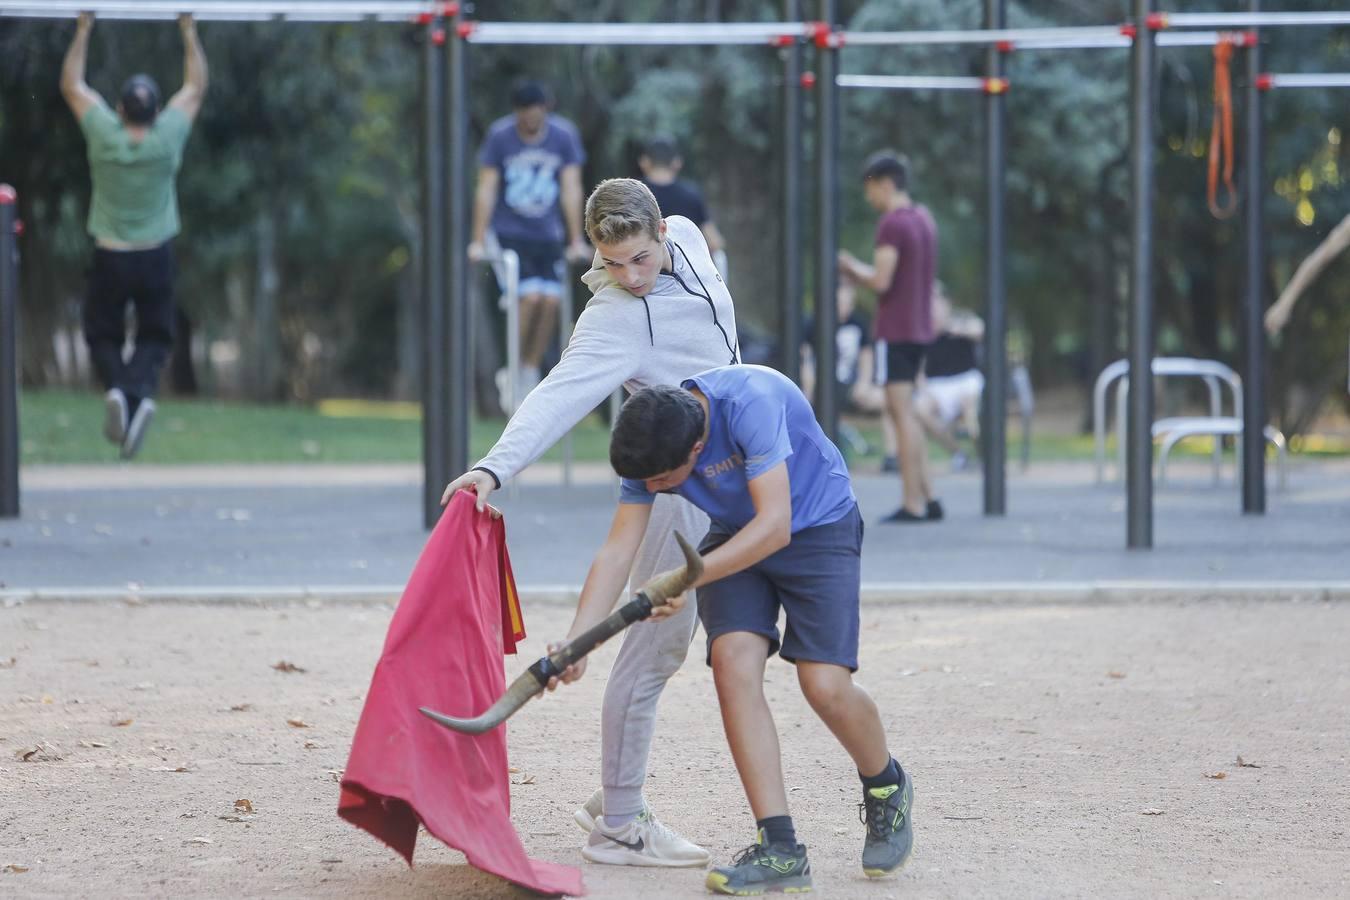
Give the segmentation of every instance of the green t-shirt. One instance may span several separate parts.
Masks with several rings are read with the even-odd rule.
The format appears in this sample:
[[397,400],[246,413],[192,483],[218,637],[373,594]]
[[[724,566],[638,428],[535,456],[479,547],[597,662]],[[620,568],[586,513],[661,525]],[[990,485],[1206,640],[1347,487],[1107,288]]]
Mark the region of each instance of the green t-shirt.
[[92,237],[132,244],[152,244],[166,242],[180,231],[175,182],[192,121],[175,107],[162,110],[141,141],[132,140],[116,113],[104,104],[98,102],[87,111],[80,123],[86,139],[93,189],[87,228]]

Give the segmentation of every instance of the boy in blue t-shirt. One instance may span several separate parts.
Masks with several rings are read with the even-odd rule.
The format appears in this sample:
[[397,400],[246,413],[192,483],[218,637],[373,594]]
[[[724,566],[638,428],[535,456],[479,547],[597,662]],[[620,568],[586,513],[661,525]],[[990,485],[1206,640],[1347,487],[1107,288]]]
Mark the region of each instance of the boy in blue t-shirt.
[[[910,855],[912,783],[889,753],[877,706],[851,676],[858,666],[860,559],[863,527],[844,460],[817,423],[805,397],[793,382],[773,369],[740,364],[708,370],[681,384],[645,388],[627,400],[615,424],[610,447],[611,464],[623,479],[621,499],[607,539],[588,572],[569,639],[603,619],[621,593],[657,492],[678,493],[708,514],[713,525],[701,544],[705,570],[695,587],[729,745],[758,827],[758,839],[728,866],[710,871],[706,883],[711,892],[741,895],[810,889],[811,879],[805,846],[798,843],[788,810],[777,735],[763,686],[766,661],[775,652],[796,665],[802,693],[853,759],[863,783],[863,806],[867,833],[862,858],[864,873],[875,878],[899,869]],[[560,680],[570,683],[585,671],[584,659],[566,671]],[[681,596],[652,614],[666,616],[684,604]],[[777,627],[780,606],[788,619],[781,641]]]

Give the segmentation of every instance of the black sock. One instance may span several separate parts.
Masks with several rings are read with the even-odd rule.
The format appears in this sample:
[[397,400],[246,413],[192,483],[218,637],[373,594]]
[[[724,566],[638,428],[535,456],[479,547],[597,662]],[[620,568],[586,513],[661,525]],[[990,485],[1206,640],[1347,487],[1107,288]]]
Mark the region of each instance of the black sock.
[[872,776],[864,776],[860,771],[859,775],[865,791],[871,789],[900,784],[902,775],[899,765],[895,759],[891,757],[886,767],[879,773]]
[[766,844],[775,844],[795,848],[797,844],[794,825],[790,815],[780,815],[757,820],[757,825],[764,833]]

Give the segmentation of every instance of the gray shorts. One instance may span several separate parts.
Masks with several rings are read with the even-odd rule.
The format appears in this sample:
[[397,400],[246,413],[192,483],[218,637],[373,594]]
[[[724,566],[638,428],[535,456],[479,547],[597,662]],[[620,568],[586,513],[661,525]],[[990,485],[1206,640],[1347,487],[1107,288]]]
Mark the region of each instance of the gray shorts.
[[[787,546],[750,567],[697,590],[699,616],[707,636],[707,661],[710,666],[712,644],[719,636],[732,632],[750,632],[768,638],[770,655],[781,650],[780,657],[790,662],[804,661],[836,664],[856,672],[859,635],[860,557],[864,526],[856,505],[838,521],[797,531]],[[731,536],[715,524],[699,546],[702,554],[726,542]],[[786,625],[781,641],[777,625],[780,607],[786,612]]]

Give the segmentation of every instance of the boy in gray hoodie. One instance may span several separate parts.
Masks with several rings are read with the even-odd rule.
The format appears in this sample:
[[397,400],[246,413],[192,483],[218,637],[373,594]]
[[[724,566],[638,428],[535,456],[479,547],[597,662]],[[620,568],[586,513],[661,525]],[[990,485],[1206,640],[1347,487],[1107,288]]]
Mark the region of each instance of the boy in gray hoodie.
[[[635,179],[608,179],[595,188],[585,206],[586,232],[597,249],[592,267],[581,280],[593,293],[558,364],[524,400],[487,456],[446,487],[443,503],[460,488],[475,491],[479,511],[486,511],[489,494],[530,465],[621,385],[633,392],[653,385],[675,385],[705,369],[740,363],[732,299],[697,226],[679,215],[663,220],[651,190]],[[638,623],[628,629],[607,683],[602,712],[602,787],[574,816],[589,834],[582,856],[596,863],[657,866],[704,866],[709,854],[657,821],[642,797],[660,693],[685,659],[695,625],[694,604],[687,604],[678,616]],[[630,575],[632,585],[641,585],[654,574],[684,564],[673,531],[700,536],[708,532],[709,518],[680,496],[659,495]]]

